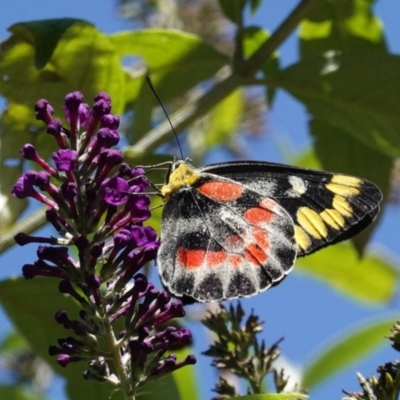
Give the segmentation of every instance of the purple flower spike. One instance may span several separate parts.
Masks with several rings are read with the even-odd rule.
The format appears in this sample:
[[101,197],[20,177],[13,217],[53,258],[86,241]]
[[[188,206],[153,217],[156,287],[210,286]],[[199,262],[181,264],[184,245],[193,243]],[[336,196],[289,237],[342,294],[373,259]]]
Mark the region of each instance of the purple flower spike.
[[105,180],[101,185],[101,195],[104,201],[108,204],[118,206],[127,202],[128,196],[126,192],[128,191],[129,187],[128,183],[123,179],[118,177],[114,177]]
[[66,149],[62,149],[58,151],[53,153],[52,158],[56,166],[57,170],[66,172],[67,171],[72,171],[74,168],[76,164],[77,160],[77,152],[74,150]]
[[35,162],[53,176],[57,176],[57,173],[45,160],[41,158],[35,148],[32,144],[25,144],[21,150],[20,151],[21,156],[28,160]]
[[136,274],[134,278],[135,282],[135,286],[134,287],[137,292],[140,293],[144,292],[147,289],[148,285],[148,281],[145,275],[143,274]]
[[143,228],[145,232],[147,239],[148,242],[155,242],[157,239],[157,234],[155,230],[151,227],[147,226]]
[[33,197],[36,195],[36,191],[33,187],[36,181],[37,173],[34,171],[28,171],[27,173],[20,175],[22,176],[18,179],[11,192],[13,196],[18,197],[16,198],[22,199],[28,197]]
[[192,342],[192,335],[189,329],[183,328],[182,328],[178,331],[172,332],[169,337],[170,345],[171,343],[170,348],[175,349],[180,349],[191,344]]
[[169,355],[164,361],[164,362],[152,371],[151,375],[159,375],[171,372],[176,369],[176,355]]
[[67,221],[66,222],[65,218],[60,215],[54,208],[49,208],[51,209],[46,210],[46,220],[52,224],[58,232],[64,232],[62,233],[68,232],[72,229],[71,228]]
[[119,126],[120,122],[120,119],[118,115],[115,115],[107,114],[103,116],[100,121],[100,127],[103,128],[108,128],[112,130],[117,130]]
[[48,186],[49,188],[50,180],[50,174],[44,171],[40,171],[37,175],[35,183],[41,190],[47,190]]
[[39,259],[49,261],[57,265],[62,265],[68,262],[68,248],[59,246],[60,247],[40,246],[39,246],[37,250],[37,255]]
[[39,157],[37,152],[35,148],[32,144],[25,144],[21,150],[20,151],[20,155],[26,159],[29,160],[34,161]]
[[96,95],[94,99],[95,103],[96,103],[101,100],[103,100],[107,102],[111,105],[111,98],[107,92],[103,91],[101,91]]
[[75,199],[78,192],[78,189],[76,183],[70,182],[66,183],[61,186],[61,192],[64,197],[67,201],[71,202],[71,207],[72,205],[75,209],[75,205],[73,202]]
[[[59,310],[55,315],[55,319],[57,323],[62,324],[64,328],[73,330],[76,335],[81,336],[87,336],[87,331],[85,328],[84,324],[79,321],[70,319],[67,314],[65,310]],[[83,342],[75,339],[71,337],[66,342],[62,341],[63,345],[64,349],[67,342],[70,345],[82,346]]]
[[111,110],[111,104],[110,100],[99,98],[95,103],[93,107],[93,114],[97,117],[95,118],[100,119],[105,115],[109,114]]
[[[32,144],[25,144],[20,153],[23,158],[36,164],[37,171],[29,171],[21,175],[11,191],[14,196],[21,199],[31,197],[47,205],[46,218],[57,231],[55,236],[37,237],[21,233],[15,236],[16,243],[22,246],[31,243],[41,243],[37,249],[37,259],[31,264],[25,264],[21,271],[27,280],[37,276],[57,278],[60,293],[69,295],[80,303],[80,318],[71,320],[63,309],[56,314],[56,321],[71,333],[71,337],[58,339],[58,345],[49,347],[49,354],[57,357],[57,362],[64,367],[73,362],[86,361],[89,366],[83,377],[101,382],[107,381],[129,390],[131,396],[149,380],[196,361],[190,358],[177,362],[177,356],[166,352],[190,344],[192,336],[189,330],[172,326],[169,320],[186,315],[180,302],[171,302],[171,296],[167,290],[159,290],[139,272],[146,263],[154,262],[161,241],[152,227],[144,227],[142,223],[150,217],[150,196],[146,191],[153,185],[146,176],[148,168],[130,166],[123,162],[123,152],[112,147],[119,143],[120,116],[111,114],[111,97],[102,91],[95,98],[93,107],[85,103],[81,92],[73,92],[66,95],[63,107],[66,123],[53,116],[53,109],[46,100],[38,100],[35,109],[37,119],[45,122],[48,134],[53,135],[58,146],[52,155],[52,168]],[[130,385],[121,385],[123,371]],[[159,325],[168,322],[161,332],[156,333]],[[113,364],[123,367],[115,369]]]
[[114,249],[115,249],[119,252],[122,248],[127,246],[130,242],[132,238],[132,235],[129,229],[123,229],[116,235],[115,235],[113,240],[114,242]]
[[60,120],[58,119],[54,119],[49,122],[49,123],[47,127],[47,133],[53,136],[54,136],[55,139],[59,147],[62,149],[66,148],[62,135],[62,132],[67,133],[63,128]]
[[89,140],[93,135],[98,124],[102,117],[110,113],[111,109],[111,100],[108,94],[104,92],[100,92],[95,98],[95,103],[92,110],[90,112],[90,117],[87,126],[86,135]]
[[138,222],[147,220],[151,214],[149,209],[150,199],[149,195],[139,194],[134,194],[129,197],[127,203],[125,207],[130,212],[132,219]]
[[154,325],[156,326],[175,318],[179,318],[185,316],[186,313],[181,302],[179,301],[173,301],[166,309],[155,317],[154,321]]
[[96,275],[89,275],[86,279],[86,284],[87,284],[89,288],[93,289],[97,289],[100,287],[101,281],[100,283],[100,278]]
[[130,228],[131,237],[133,241],[134,246],[137,247],[143,246],[144,244],[148,242],[148,240],[146,234],[145,228],[140,226],[134,225]]
[[67,294],[68,294],[74,298],[80,303],[83,304],[86,302],[85,299],[76,292],[71,283],[69,280],[64,280],[59,283],[59,289],[60,293]]
[[117,131],[116,130],[112,130],[108,128],[100,128],[97,133],[96,137],[98,144],[101,148],[110,148],[117,145],[120,139],[120,137]]
[[158,297],[157,299],[157,303],[159,306],[163,306],[167,304],[171,299],[171,295],[165,290],[164,290],[160,292]]
[[190,354],[184,360],[179,363],[177,363],[177,367],[180,368],[187,365],[193,365],[197,363],[197,360],[195,356],[196,355]]
[[36,103],[35,108],[36,119],[44,121],[47,124],[51,121],[54,111],[53,107],[49,104],[47,100],[43,99],[41,99]]
[[89,120],[90,116],[90,108],[88,104],[84,103],[82,103],[79,107],[78,112],[80,124],[82,126],[86,126]]
[[37,176],[38,174],[34,171],[28,171],[27,173],[20,175],[22,176],[18,179],[11,192],[13,196],[17,197],[19,199],[23,199],[27,197],[31,197],[43,203],[51,208],[56,207],[56,203],[52,201],[45,196],[37,192],[33,187],[36,182]]
[[80,106],[83,102],[84,97],[83,97],[82,93],[76,91],[66,95],[64,102],[63,109],[65,113],[65,117],[68,123],[71,124],[76,123],[77,119],[78,119],[79,109]]
[[71,356],[66,354],[62,354],[57,357],[57,361],[60,366],[65,368],[69,363],[74,362],[78,362],[82,360],[82,357],[76,356]]
[[[49,266],[45,267],[46,263],[35,262],[35,265],[29,264],[25,264],[22,268],[22,273],[25,279],[30,280],[37,276],[41,276],[52,277],[62,279],[66,278],[65,274],[58,268],[52,267]],[[42,265],[42,267],[39,266]]]
[[123,159],[123,155],[121,151],[112,149],[103,149],[100,153],[97,162],[97,170],[94,179],[96,183],[96,188],[98,188],[102,182],[106,179],[108,175],[114,167],[120,165]]
[[93,245],[91,249],[90,254],[92,257],[97,258],[101,256],[103,251],[104,243],[97,243]]
[[21,232],[14,236],[15,241],[18,245],[23,246],[32,243],[56,244],[58,242],[53,238],[46,237],[32,236]]

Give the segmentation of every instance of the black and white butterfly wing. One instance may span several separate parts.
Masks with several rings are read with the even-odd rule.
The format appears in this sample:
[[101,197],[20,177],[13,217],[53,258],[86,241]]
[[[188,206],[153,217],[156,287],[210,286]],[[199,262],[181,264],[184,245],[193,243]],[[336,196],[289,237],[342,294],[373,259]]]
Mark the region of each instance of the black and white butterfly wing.
[[382,199],[382,193],[373,183],[359,178],[345,175],[288,166],[281,164],[251,161],[243,161],[208,165],[201,169],[202,173],[211,173],[232,179],[255,191],[271,198],[284,208],[293,220],[298,251],[298,256],[309,254],[321,248],[350,238],[358,233],[371,223],[379,211],[379,204]]

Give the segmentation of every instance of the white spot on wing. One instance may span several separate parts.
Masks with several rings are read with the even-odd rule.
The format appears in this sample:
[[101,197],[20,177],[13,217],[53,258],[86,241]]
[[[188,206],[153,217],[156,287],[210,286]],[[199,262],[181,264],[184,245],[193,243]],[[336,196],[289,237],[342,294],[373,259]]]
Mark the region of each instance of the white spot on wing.
[[307,189],[306,184],[306,182],[301,178],[297,176],[289,176],[288,180],[292,188],[288,189],[285,193],[287,196],[292,197],[299,197],[305,193]]

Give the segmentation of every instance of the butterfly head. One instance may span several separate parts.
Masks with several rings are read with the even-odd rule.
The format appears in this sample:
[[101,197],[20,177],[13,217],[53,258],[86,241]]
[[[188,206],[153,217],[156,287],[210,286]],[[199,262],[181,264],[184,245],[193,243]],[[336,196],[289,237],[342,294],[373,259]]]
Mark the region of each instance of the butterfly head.
[[200,171],[191,165],[188,159],[184,160],[180,160],[173,163],[169,174],[166,182],[161,189],[161,193],[164,198],[168,198],[168,196],[177,191],[183,187],[188,187],[192,186],[198,182],[201,177]]

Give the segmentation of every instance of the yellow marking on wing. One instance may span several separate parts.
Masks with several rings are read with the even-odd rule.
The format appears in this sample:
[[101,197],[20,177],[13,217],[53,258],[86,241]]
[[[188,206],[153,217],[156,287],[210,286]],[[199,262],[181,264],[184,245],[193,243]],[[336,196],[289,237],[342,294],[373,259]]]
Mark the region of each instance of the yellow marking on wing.
[[353,215],[353,211],[351,206],[347,200],[343,197],[338,195],[335,195],[333,199],[332,206],[333,204],[334,209],[338,211],[341,215],[343,215],[347,217],[351,217]]
[[296,216],[298,222],[305,231],[313,237],[317,239],[321,239],[327,237],[328,231],[326,226],[323,220],[318,213],[310,208],[306,207],[301,207],[297,212]]
[[346,197],[350,197],[358,195],[361,191],[355,187],[342,185],[340,184],[332,183],[328,183],[330,184],[326,184],[326,188],[332,192],[338,195]]
[[363,181],[359,178],[354,177],[345,175],[333,175],[331,179],[331,183],[348,186],[359,187],[362,185]]
[[167,197],[174,192],[185,186],[191,186],[197,183],[201,176],[199,170],[186,163],[182,163],[173,171],[169,177],[169,182],[161,188],[161,194],[165,197]]
[[294,229],[295,233],[294,237],[297,245],[300,250],[307,250],[311,245],[311,241],[307,234],[305,232],[300,226],[296,225],[294,225]]
[[326,224],[327,224],[334,229],[339,230],[345,226],[345,220],[344,218],[337,210],[333,209],[326,209],[319,214]]

